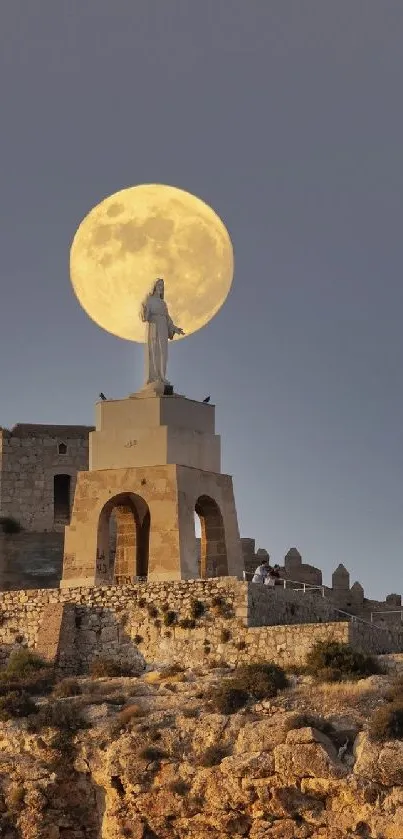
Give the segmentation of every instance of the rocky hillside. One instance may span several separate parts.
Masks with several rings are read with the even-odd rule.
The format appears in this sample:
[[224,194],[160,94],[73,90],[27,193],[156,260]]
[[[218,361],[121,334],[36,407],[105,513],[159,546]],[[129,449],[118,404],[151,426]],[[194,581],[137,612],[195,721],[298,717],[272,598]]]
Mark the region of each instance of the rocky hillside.
[[383,706],[392,681],[390,676],[373,676],[359,681],[317,685],[308,676],[291,676],[289,686],[270,699],[250,700],[232,714],[217,711],[217,698],[230,670],[218,666],[208,671],[152,671],[136,677],[68,680],[35,702],[40,706],[37,713],[0,722],[0,836],[4,839],[180,839],[219,839],[230,836],[257,839],[342,839],[346,837],[403,838],[403,741],[371,741],[366,729],[375,709]]

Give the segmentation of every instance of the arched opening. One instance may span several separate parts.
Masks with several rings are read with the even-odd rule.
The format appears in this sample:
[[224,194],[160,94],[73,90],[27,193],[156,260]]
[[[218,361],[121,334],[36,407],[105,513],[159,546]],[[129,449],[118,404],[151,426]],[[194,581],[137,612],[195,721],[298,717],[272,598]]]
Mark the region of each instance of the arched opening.
[[[208,496],[200,496],[195,505],[195,511],[200,521],[199,562],[199,574],[201,578],[227,576],[228,574],[228,565],[225,536],[224,524],[221,512],[216,502]],[[196,539],[197,537],[197,527],[196,529]]]
[[127,493],[117,495],[108,501],[101,512],[98,527],[97,566],[97,579],[116,584],[123,584],[128,583],[139,577],[147,578],[148,572],[150,517],[149,507],[142,497]]
[[70,498],[71,476],[66,474],[58,474],[54,476],[53,487],[54,511],[54,523],[59,524],[68,524],[70,517]]

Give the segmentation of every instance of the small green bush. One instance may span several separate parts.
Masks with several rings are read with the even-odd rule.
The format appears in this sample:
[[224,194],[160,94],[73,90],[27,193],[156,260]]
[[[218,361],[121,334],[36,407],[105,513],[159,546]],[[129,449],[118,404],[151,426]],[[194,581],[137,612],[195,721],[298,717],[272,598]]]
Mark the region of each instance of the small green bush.
[[123,677],[132,675],[132,672],[130,668],[113,659],[105,657],[97,657],[91,662],[89,670],[91,678],[114,677]]
[[216,711],[222,714],[229,715],[235,713],[243,707],[244,707],[249,698],[248,692],[244,689],[238,686],[233,685],[232,680],[228,679],[223,681],[221,684],[211,689],[208,698],[211,704]]
[[347,644],[334,641],[319,641],[314,644],[306,659],[307,671],[318,681],[341,681],[345,679],[359,679],[384,672],[378,662],[373,656],[359,652]]
[[66,678],[61,681],[57,683],[54,689],[53,694],[55,697],[62,698],[77,696],[81,694],[81,688],[79,683],[77,679],[71,678]]
[[39,656],[27,649],[20,649],[22,650],[15,651],[11,654],[6,667],[6,672],[10,675],[23,676],[27,676],[39,670],[43,670],[50,666],[50,665]]
[[142,635],[138,634],[136,634],[133,639],[135,644],[138,645],[142,643],[144,639]]
[[22,531],[22,527],[20,523],[12,517],[6,516],[2,516],[4,517],[0,517],[0,530],[5,534],[9,535],[19,533]]
[[177,621],[177,616],[175,611],[169,610],[164,612],[163,621],[164,625],[166,626],[170,626],[174,625]]
[[286,675],[283,669],[279,666],[271,662],[265,663],[254,663],[246,665],[242,665],[236,669],[232,679],[232,684],[236,687],[245,691],[255,699],[262,699],[276,696],[277,692],[287,687],[288,683]]
[[369,726],[369,733],[371,738],[376,741],[383,741],[395,739],[403,740],[403,696],[396,700],[380,707],[373,713]]
[[27,717],[37,712],[37,707],[31,698],[27,693],[19,691],[12,691],[0,697],[0,721],[7,721],[11,719]]
[[0,696],[4,696],[11,692],[25,693],[31,695],[43,695],[50,692],[53,686],[55,678],[53,668],[39,657],[28,650],[24,649],[12,653],[5,668],[0,671]]
[[193,599],[190,605],[190,614],[192,619],[196,620],[204,615],[205,611],[205,607],[204,603],[199,600]]
[[149,604],[147,607],[147,611],[149,615],[150,618],[157,618],[159,613],[158,608],[152,604]]
[[179,626],[184,629],[191,629],[195,627],[196,626],[196,622],[194,618],[184,618],[179,621]]

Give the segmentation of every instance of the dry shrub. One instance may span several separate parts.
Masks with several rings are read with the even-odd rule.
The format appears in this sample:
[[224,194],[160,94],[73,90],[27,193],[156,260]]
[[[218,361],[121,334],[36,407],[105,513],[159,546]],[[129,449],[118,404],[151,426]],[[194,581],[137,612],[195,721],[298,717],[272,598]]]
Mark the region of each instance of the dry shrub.
[[205,611],[205,606],[203,602],[199,600],[195,599],[191,601],[190,608],[190,615],[192,619],[196,620],[204,615]]
[[138,756],[142,759],[149,762],[158,761],[168,757],[167,753],[163,750],[156,747],[147,746],[140,751]]
[[17,786],[12,788],[9,792],[8,797],[8,809],[10,813],[15,814],[19,812],[22,808],[25,802],[25,788],[21,786]]
[[369,726],[369,733],[371,738],[376,741],[385,741],[394,739],[403,740],[403,697],[380,707],[373,713]]
[[366,700],[371,695],[380,692],[373,685],[369,684],[364,680],[360,681],[355,681],[348,680],[339,682],[326,682],[319,685],[315,685],[315,691],[317,696],[322,696],[324,702],[328,701],[340,705],[359,706],[361,702]]
[[0,697],[0,721],[7,721],[11,719],[26,717],[37,713],[37,707],[31,698],[27,693],[19,691],[11,691]]
[[244,707],[249,698],[249,694],[246,690],[239,687],[233,686],[231,680],[227,679],[221,684],[212,688],[208,695],[209,702],[217,712],[227,715],[235,713],[243,707]]
[[199,715],[199,708],[197,707],[187,707],[182,709],[181,708],[181,712],[182,716],[189,719],[198,717]]
[[13,652],[10,657],[7,664],[6,670],[10,675],[23,676],[27,676],[37,671],[43,670],[51,666],[41,657],[26,648]]
[[39,709],[30,723],[29,727],[31,731],[38,732],[47,728],[59,730],[68,734],[72,734],[82,729],[88,728],[88,724],[82,715],[81,711],[77,706],[58,702],[55,703],[49,702]]
[[306,658],[307,671],[318,681],[338,682],[347,679],[359,679],[384,672],[376,658],[370,655],[361,653],[347,644],[334,641],[320,641],[315,643]]
[[178,626],[184,629],[191,629],[195,628],[196,624],[196,620],[192,618],[184,618],[179,621]]
[[393,682],[391,686],[387,692],[385,698],[387,702],[403,701],[403,675],[399,675]]
[[185,672],[185,668],[178,663],[173,663],[162,670],[161,676],[164,678],[176,676]]
[[200,757],[199,764],[204,767],[211,767],[220,764],[223,759],[228,755],[228,751],[217,745],[210,745],[204,752]]
[[222,630],[221,628],[220,638],[220,642],[224,644],[228,642],[231,638],[231,633],[228,629],[224,628]]
[[325,735],[332,741],[336,748],[340,747],[346,740],[347,732],[343,730],[338,730],[330,721],[319,715],[304,712],[289,720],[287,728],[289,730],[293,730],[303,728],[313,728]]
[[[210,659],[207,666],[210,670],[221,669],[230,669],[230,666],[228,662],[223,659]],[[205,652],[207,652],[207,648],[205,648]]]
[[213,611],[215,615],[223,618],[228,619],[234,616],[234,611],[231,605],[221,596],[218,595],[213,597],[211,602]]
[[116,720],[120,725],[120,727],[124,727],[130,722],[136,719],[142,718],[146,713],[145,709],[139,705],[135,704],[123,708],[117,716]]
[[276,696],[277,692],[287,687],[288,683],[285,671],[279,666],[271,662],[251,663],[253,664],[242,665],[236,669],[231,681],[234,686],[243,690],[250,694],[253,698],[260,699],[268,698]]
[[164,612],[163,619],[163,623],[166,627],[175,625],[177,622],[177,615],[175,611],[171,610],[168,610]]
[[104,701],[113,706],[124,706],[127,700],[127,696],[122,694],[118,692],[115,692],[111,694],[105,694]]
[[169,784],[169,789],[174,793],[182,797],[187,795],[190,789],[190,784],[181,779],[179,779],[174,781]]
[[54,673],[49,667],[42,670],[32,671],[30,674],[24,675],[9,674],[7,670],[0,672],[0,697],[12,692],[17,692],[40,696],[48,694],[52,689],[54,682]]
[[118,661],[114,659],[106,657],[97,657],[91,662],[89,670],[91,678],[114,677],[125,677],[134,675],[132,669],[128,666],[123,665]]
[[52,667],[40,657],[26,649],[23,649],[12,653],[5,667],[0,672],[0,697],[12,692],[23,693],[31,695],[42,695],[50,692],[54,682],[54,672]]
[[0,531],[7,535],[19,533],[22,531],[22,526],[17,520],[10,516],[2,516],[0,519]]
[[53,691],[53,696],[60,698],[66,698],[81,695],[81,688],[79,683],[77,679],[73,678],[66,678],[57,683]]

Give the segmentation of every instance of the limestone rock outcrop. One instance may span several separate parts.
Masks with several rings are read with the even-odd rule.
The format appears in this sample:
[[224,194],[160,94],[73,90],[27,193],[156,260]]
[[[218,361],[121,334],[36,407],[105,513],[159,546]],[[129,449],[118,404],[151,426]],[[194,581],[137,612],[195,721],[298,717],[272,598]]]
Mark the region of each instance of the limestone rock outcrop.
[[[304,722],[296,708],[301,696],[296,692],[293,710],[286,710],[292,700],[261,703],[228,716],[213,711],[207,698],[209,686],[223,678],[222,671],[208,674],[189,673],[151,678],[150,674],[128,679],[81,680],[81,696],[58,700],[61,714],[66,707],[84,716],[88,726],[75,731],[44,726],[41,730],[31,731],[30,718],[0,723],[0,836],[4,839],[216,839],[239,836],[251,839],[343,839],[350,837],[373,839],[403,839],[403,742],[393,741],[376,745],[363,729],[356,737],[357,725],[348,710],[340,709],[354,740],[340,757],[339,740]],[[57,700],[40,699],[42,707]]]

